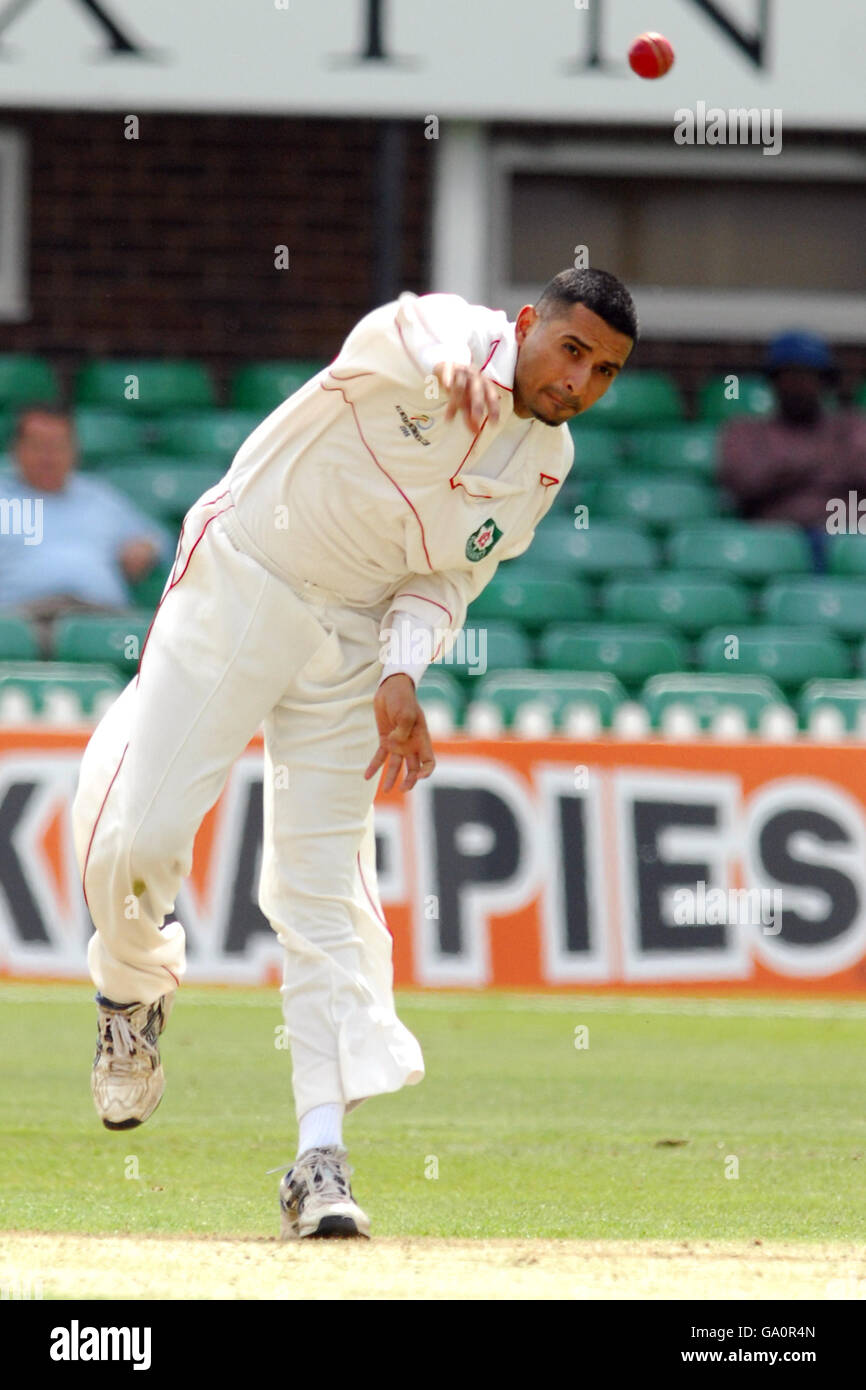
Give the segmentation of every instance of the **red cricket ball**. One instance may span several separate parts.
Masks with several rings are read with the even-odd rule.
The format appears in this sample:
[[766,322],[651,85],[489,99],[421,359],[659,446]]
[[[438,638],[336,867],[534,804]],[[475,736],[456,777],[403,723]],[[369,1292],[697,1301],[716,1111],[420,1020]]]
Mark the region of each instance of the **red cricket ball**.
[[633,71],[643,79],[655,79],[667,74],[674,62],[674,52],[671,44],[664,36],[655,32],[647,32],[638,36],[630,46],[628,54],[629,63]]

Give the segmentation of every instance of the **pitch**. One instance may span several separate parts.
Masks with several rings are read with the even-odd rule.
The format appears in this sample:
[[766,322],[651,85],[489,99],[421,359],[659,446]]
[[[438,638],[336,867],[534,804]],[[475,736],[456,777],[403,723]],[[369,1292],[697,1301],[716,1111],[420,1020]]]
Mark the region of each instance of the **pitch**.
[[278,1244],[277,1173],[294,1155],[289,1053],[282,1047],[278,994],[272,990],[183,989],[162,1044],[168,1087],[158,1112],[140,1129],[111,1135],[97,1126],[87,1086],[96,1016],[88,985],[7,985],[0,988],[0,1024],[3,1033],[0,1171],[0,1283],[41,1284],[42,1297],[124,1297],[122,1269],[136,1269],[136,1295],[147,1297],[140,1278],[152,1265],[163,1297],[656,1297],[864,1298],[866,1217],[861,1200],[866,1138],[862,1069],[866,1006],[855,1002],[560,995],[405,993],[397,996],[400,1015],[423,1044],[428,1073],[421,1085],[364,1104],[346,1126],[356,1192],[374,1222],[370,1246],[290,1246]]

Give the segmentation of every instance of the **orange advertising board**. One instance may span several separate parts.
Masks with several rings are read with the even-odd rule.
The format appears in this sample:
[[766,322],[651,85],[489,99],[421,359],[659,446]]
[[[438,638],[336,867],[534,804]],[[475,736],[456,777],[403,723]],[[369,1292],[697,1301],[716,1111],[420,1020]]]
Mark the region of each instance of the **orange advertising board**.
[[[866,795],[862,750],[855,745],[787,744],[549,739],[480,741],[456,738],[438,742],[436,774],[409,793],[379,794],[376,815],[378,885],[393,944],[397,986],[548,989],[702,989],[866,992]],[[0,731],[0,971],[8,976],[86,976],[85,946],[92,929],[78,879],[68,815],[87,732],[40,728]],[[188,982],[260,983],[278,977],[282,951],[256,901],[261,832],[261,739],[255,739],[233,768],[221,798],[200,827],[191,876],[182,886],[175,909],[189,940]]]

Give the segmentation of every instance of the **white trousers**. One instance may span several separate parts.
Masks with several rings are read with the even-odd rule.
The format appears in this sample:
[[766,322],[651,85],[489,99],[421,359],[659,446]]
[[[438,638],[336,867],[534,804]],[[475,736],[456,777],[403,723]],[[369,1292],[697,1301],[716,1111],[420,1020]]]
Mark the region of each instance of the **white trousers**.
[[84,751],[72,813],[76,855],[95,932],[87,948],[90,973],[100,993],[117,1002],[152,1002],[179,984],[186,964],[182,924],[168,922],[181,881],[190,873],[194,838],[205,815],[219,797],[232,764],[264,724],[264,829],[259,904],[286,951],[282,1004],[292,1056],[296,1116],[321,1103],[342,1102],[349,1111],[367,1098],[419,1082],[425,1071],[419,1042],[395,1016],[391,943],[377,891],[372,809],[376,780],[362,777],[378,743],[372,701],[381,674],[378,612],[353,610],[320,590],[297,592],[229,537],[223,517],[231,501],[222,484],[205,494],[186,516],[174,568],[142,652],[138,672],[100,722]]

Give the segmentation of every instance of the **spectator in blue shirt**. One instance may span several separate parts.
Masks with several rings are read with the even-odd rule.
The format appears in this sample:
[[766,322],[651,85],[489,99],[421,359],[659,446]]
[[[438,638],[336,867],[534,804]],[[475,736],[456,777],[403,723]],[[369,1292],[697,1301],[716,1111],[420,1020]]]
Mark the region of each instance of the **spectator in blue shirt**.
[[76,473],[77,449],[74,426],[70,413],[57,406],[32,405],[19,411],[12,442],[13,469],[0,471],[0,607],[32,618],[43,655],[51,655],[53,624],[57,617],[72,612],[114,612],[134,606],[129,584],[142,579],[158,565],[167,568],[174,556],[176,540],[168,531],[139,511],[121,492],[94,477]]

